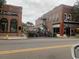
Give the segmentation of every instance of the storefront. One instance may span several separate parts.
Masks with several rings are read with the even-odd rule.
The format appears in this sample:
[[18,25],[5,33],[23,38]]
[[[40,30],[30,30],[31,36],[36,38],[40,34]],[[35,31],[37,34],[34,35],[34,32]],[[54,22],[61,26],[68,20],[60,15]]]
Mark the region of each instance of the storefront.
[[5,5],[1,7],[0,10],[0,36],[10,35],[11,36],[21,36],[22,34],[22,8],[18,6],[6,5]]

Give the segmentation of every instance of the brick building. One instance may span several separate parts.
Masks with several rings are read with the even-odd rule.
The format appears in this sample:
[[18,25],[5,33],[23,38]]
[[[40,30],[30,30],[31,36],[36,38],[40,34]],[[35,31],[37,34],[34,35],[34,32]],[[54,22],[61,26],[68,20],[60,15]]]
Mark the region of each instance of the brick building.
[[[38,28],[40,26],[39,23],[41,24],[43,24],[45,22],[46,28],[47,26],[48,31],[52,32],[54,34],[60,34],[60,36],[63,36],[65,34],[69,36],[70,35],[75,35],[76,33],[76,29],[79,28],[79,21],[76,21],[72,19],[72,14],[71,16],[72,8],[74,7],[65,5],[61,5],[56,7],[55,8],[47,13],[40,17],[40,19],[37,19],[36,22],[36,27],[38,23]],[[45,19],[45,21],[41,22],[43,23],[40,23],[41,21],[42,20]]]
[[0,36],[7,36],[5,35],[14,36],[21,36],[22,34],[22,7],[10,5],[5,5],[1,7],[0,10]]

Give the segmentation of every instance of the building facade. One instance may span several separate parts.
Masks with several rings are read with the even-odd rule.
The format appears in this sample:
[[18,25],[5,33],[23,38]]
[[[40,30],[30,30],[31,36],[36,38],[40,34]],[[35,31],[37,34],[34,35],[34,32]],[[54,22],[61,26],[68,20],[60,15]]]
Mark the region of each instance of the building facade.
[[[72,14],[71,16],[72,8],[74,7],[65,5],[61,5],[56,7],[55,8],[47,13],[40,17],[40,20],[47,19],[45,21],[47,29],[48,29],[48,31],[52,32],[54,34],[60,34],[60,36],[63,36],[65,34],[68,36],[77,34],[76,33],[76,29],[79,28],[79,22],[72,19]],[[36,24],[40,21],[36,20],[37,21]],[[39,26],[39,25],[38,24],[38,26]]]
[[5,35],[14,36],[21,36],[22,34],[22,7],[10,5],[3,5],[0,9],[0,36],[7,36]]

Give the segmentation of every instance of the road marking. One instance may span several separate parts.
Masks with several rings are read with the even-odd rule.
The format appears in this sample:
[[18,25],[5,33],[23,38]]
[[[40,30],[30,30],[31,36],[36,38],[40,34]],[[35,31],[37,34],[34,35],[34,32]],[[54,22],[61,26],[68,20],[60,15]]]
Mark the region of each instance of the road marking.
[[61,48],[65,48],[72,47],[72,45],[60,45],[56,46],[52,46],[46,47],[36,48],[32,48],[24,49],[12,50],[4,51],[0,51],[0,55],[8,54],[12,54],[16,53],[25,52],[38,51],[50,49]]

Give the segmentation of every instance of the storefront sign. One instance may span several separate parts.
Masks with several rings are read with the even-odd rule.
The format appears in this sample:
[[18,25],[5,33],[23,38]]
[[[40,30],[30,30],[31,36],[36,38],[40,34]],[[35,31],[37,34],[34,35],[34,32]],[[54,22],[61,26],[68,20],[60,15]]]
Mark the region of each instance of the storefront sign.
[[4,15],[13,16],[17,16],[17,13],[13,12],[2,11],[1,10],[0,15]]

